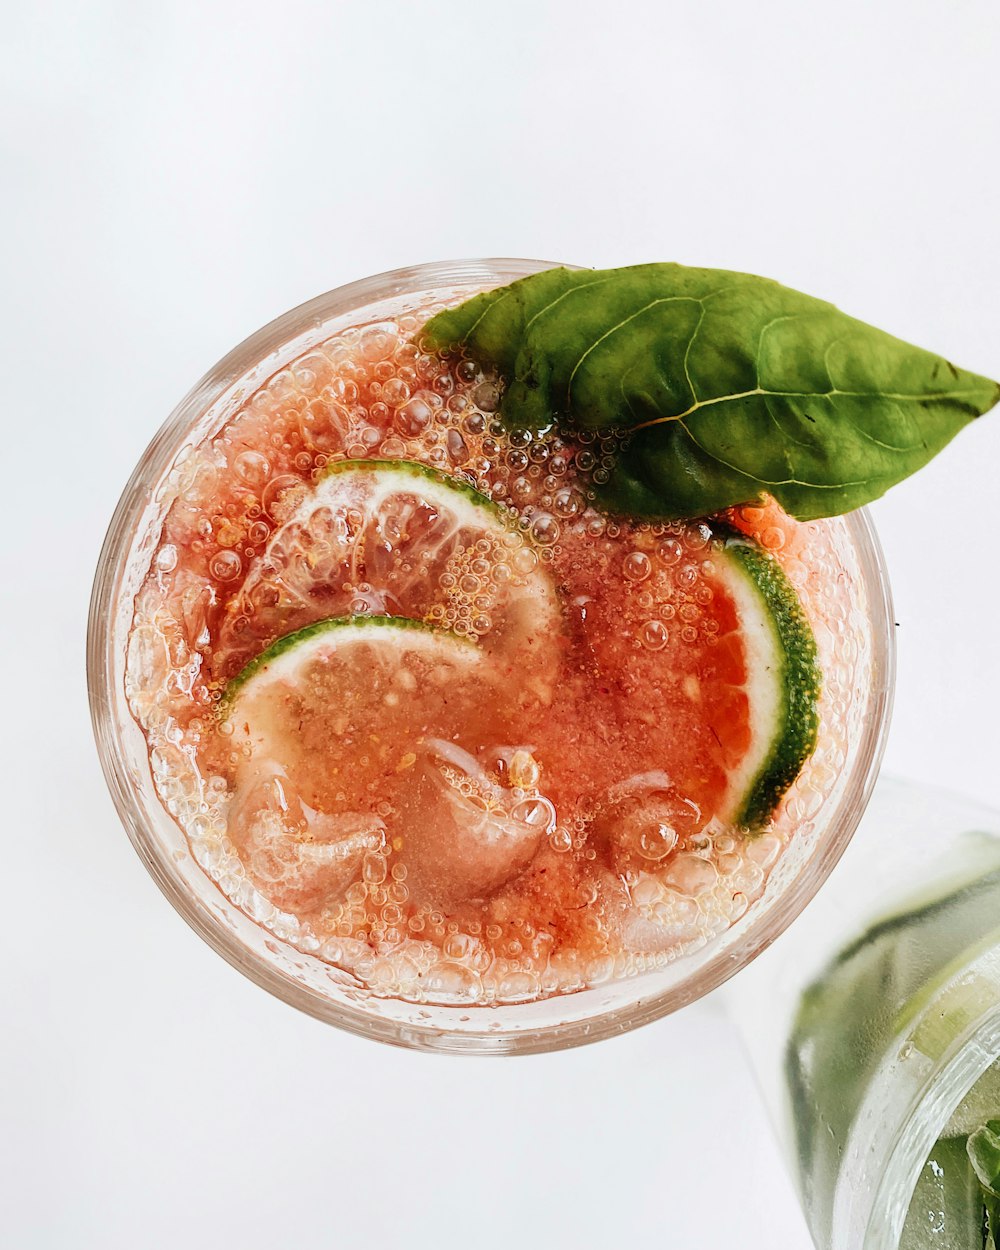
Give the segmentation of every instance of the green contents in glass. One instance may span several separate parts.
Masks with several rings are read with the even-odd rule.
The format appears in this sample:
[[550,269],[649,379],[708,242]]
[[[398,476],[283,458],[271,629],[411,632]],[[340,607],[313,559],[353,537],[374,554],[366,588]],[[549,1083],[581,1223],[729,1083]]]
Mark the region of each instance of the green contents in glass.
[[[786,1073],[798,1143],[800,1182],[815,1236],[825,1240],[833,1223],[835,1189],[853,1124],[882,1067],[900,1047],[901,1038],[932,1061],[940,1060],[964,1040],[969,1026],[1000,994],[996,981],[972,966],[975,959],[1000,943],[1000,839],[983,834],[967,834],[959,841],[955,862],[961,865],[952,878],[873,925],[857,940],[842,950],[804,993],[786,1055]],[[908,1207],[899,1250],[995,1250],[1000,1244],[1000,1061],[985,1071],[949,1118],[923,1165]]]
[[[946,1249],[963,1250],[968,1247],[996,1250],[1000,1233],[1000,1197],[996,1190],[1000,1177],[1000,1120],[994,1119],[981,1124],[971,1132],[941,1137],[930,1153],[923,1167],[909,1207],[900,1244],[902,1250]],[[969,1099],[977,1102],[988,1088],[994,1107],[1000,1107],[1000,1073],[993,1067],[970,1093]]]

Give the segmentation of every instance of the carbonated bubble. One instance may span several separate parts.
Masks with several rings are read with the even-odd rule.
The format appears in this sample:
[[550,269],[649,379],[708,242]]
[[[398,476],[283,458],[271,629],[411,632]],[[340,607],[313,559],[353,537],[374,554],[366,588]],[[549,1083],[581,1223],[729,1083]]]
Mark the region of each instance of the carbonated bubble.
[[215,578],[221,581],[230,581],[238,576],[242,566],[240,558],[235,552],[228,550],[222,550],[210,561],[210,571]]
[[680,542],[675,538],[671,537],[664,540],[658,548],[657,553],[660,559],[664,564],[669,566],[676,565],[681,559],[683,555],[683,548]]
[[556,518],[546,513],[539,513],[531,523],[531,533],[536,542],[544,546],[549,546],[557,542],[560,536],[560,527]]
[[525,547],[514,552],[512,559],[512,563],[517,573],[523,576],[525,576],[533,572],[537,566],[538,560],[536,553],[529,548]]
[[514,821],[527,826],[548,831],[555,827],[555,809],[551,802],[547,799],[539,797],[525,800],[514,807],[511,812],[511,816]]
[[433,408],[422,398],[415,396],[409,400],[398,409],[395,418],[396,428],[403,434],[409,437],[419,436],[425,432],[433,419]]
[[556,513],[561,517],[568,519],[579,515],[583,510],[585,502],[581,492],[571,487],[558,489],[553,499],[553,506]]
[[386,381],[382,389],[382,398],[386,405],[393,407],[397,407],[405,403],[410,398],[410,389],[406,382],[396,376]]
[[655,619],[647,622],[643,625],[641,632],[641,638],[644,645],[651,650],[662,650],[668,642],[669,636],[666,626],[661,620]]
[[251,486],[260,487],[267,481],[270,471],[270,465],[267,457],[256,451],[247,450],[240,453],[234,460],[234,470],[241,480]]
[[623,565],[624,574],[631,582],[640,582],[649,577],[652,567],[649,557],[642,551],[633,551],[625,557]]

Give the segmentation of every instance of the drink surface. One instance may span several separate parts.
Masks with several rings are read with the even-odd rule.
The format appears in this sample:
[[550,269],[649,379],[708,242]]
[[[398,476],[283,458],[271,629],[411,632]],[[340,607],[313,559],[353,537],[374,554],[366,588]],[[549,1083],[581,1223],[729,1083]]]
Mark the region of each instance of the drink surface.
[[[278,937],[344,970],[375,992],[424,1002],[522,1002],[652,970],[702,949],[753,910],[774,875],[818,829],[850,755],[850,702],[863,681],[867,622],[842,521],[797,524],[772,507],[745,507],[723,517],[663,526],[600,514],[588,498],[615,445],[611,439],[506,432],[497,418],[499,383],[471,362],[422,352],[418,330],[438,303],[389,320],[359,325],[332,337],[271,378],[210,438],[173,467],[167,486],[170,502],[135,609],[126,677],[129,704],[147,739],[156,788],[202,865],[229,898]],[[788,793],[762,725],[781,719],[782,687],[770,669],[775,617],[800,612],[816,644],[822,677],[817,744]],[[798,602],[776,606],[764,561],[773,561]]]

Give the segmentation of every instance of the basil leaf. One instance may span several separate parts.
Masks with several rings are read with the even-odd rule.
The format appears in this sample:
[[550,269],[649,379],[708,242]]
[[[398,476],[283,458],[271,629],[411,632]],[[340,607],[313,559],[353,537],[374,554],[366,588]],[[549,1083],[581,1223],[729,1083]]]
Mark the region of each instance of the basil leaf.
[[995,1197],[1000,1197],[1000,1121],[990,1119],[967,1139],[967,1153],[980,1185],[985,1192]]
[[899,1243],[900,1250],[984,1250],[985,1240],[984,1232],[988,1217],[983,1193],[966,1154],[964,1138],[939,1139],[933,1147],[920,1173],[911,1197]]
[[668,519],[704,515],[769,494],[802,520],[837,514],[862,506],[928,462],[960,429],[1000,400],[1000,385],[843,314],[832,305],[751,275],[664,263],[602,271],[549,270],[483,294],[434,316],[424,330],[431,347],[464,350],[475,360],[496,367],[506,382],[500,414],[514,428],[611,431],[623,434],[608,481],[597,487],[605,505],[630,514]]
[[1000,1238],[1000,1199],[990,1194],[985,1201],[985,1219],[986,1227],[984,1231],[984,1250],[998,1250],[998,1238]]

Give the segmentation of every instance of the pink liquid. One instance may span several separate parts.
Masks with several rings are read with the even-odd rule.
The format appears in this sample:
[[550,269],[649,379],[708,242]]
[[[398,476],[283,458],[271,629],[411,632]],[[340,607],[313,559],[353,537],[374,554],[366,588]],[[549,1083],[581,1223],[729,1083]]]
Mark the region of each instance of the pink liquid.
[[[824,672],[820,744],[767,829],[748,835],[729,820],[730,779],[747,749],[746,651],[710,524],[650,525],[607,518],[587,498],[614,448],[614,440],[508,434],[497,421],[497,383],[471,363],[428,356],[411,341],[427,311],[336,335],[269,380],[218,433],[172,471],[173,500],[136,607],[128,667],[128,699],[148,742],[157,788],[203,866],[230,898],[278,936],[344,969],[378,992],[415,1000],[488,1002],[532,999],[649,970],[701,947],[747,915],[794,840],[808,838],[844,767],[848,704],[861,674],[864,623],[851,603],[850,553],[839,521],[801,526],[773,508],[746,508],[727,518],[777,554],[810,617]],[[352,685],[351,668],[316,680],[341,683],[314,694],[285,759],[250,757],[217,709],[227,682],[276,638],[321,619],[365,613],[421,617],[473,641],[487,659],[474,678],[454,677],[445,702],[433,694],[433,669],[411,658],[420,723],[394,713],[383,697],[393,676],[376,668]],[[504,540],[481,536],[456,563],[403,570],[400,544],[368,542],[362,568],[338,563],[336,544],[316,544],[316,521],[289,541],[289,523],[331,463],[345,459],[413,460],[469,483],[523,520]],[[544,607],[535,629],[512,628],[511,595],[540,585]],[[435,538],[433,508],[403,527]],[[471,829],[489,807],[489,838]],[[367,518],[346,518],[360,534]]]

